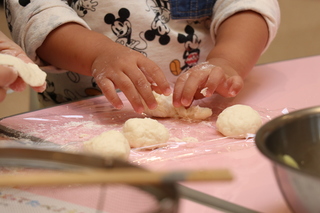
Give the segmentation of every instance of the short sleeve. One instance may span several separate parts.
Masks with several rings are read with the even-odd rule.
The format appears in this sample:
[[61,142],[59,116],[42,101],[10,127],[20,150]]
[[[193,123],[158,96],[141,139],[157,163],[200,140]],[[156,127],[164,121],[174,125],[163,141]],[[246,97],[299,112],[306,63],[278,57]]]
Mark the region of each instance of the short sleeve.
[[264,51],[268,48],[270,44],[276,36],[280,23],[280,8],[277,0],[243,0],[239,1],[229,0],[217,0],[217,1],[213,9],[213,19],[211,25],[211,32],[215,33],[211,35],[213,40],[221,23],[229,17],[238,12],[249,10],[255,11],[263,16],[268,26],[269,30],[269,39]]
[[7,22],[10,27],[13,40],[19,45],[20,45],[29,57],[34,61],[39,64],[40,62],[39,58],[37,58],[36,51],[38,47],[40,47],[49,33],[58,27],[66,23],[73,22],[77,23],[89,29],[89,27],[65,1],[57,0],[37,0],[29,1],[29,3],[20,3],[23,1],[15,0],[8,0],[5,6],[6,10]]

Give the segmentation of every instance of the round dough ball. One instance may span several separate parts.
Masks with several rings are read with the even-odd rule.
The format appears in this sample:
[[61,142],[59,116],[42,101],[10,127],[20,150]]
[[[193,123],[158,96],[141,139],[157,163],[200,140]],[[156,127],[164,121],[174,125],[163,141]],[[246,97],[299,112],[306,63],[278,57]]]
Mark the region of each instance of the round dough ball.
[[262,124],[262,119],[258,112],[253,109],[250,106],[238,104],[228,107],[221,112],[218,117],[216,122],[216,126],[219,132],[228,137],[239,138],[246,138],[248,134],[255,134],[256,132]]
[[125,160],[127,160],[129,156],[130,152],[130,146],[127,140],[121,132],[114,130],[109,130],[111,131],[104,132],[101,134],[83,143],[83,148],[86,152],[98,155],[102,157],[110,157],[119,158]]
[[[134,118],[127,120],[124,124],[123,129],[123,133],[124,135],[127,139],[131,147],[137,148],[140,147],[146,147],[155,145],[162,144],[167,142],[169,138],[169,132],[165,126],[156,120],[149,118]],[[156,147],[151,147],[154,148]]]

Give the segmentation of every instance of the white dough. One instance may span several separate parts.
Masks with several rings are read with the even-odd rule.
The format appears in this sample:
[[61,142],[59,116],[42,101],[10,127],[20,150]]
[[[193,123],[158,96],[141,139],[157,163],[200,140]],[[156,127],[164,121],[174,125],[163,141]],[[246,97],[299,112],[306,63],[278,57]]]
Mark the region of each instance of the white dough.
[[262,119],[258,112],[253,109],[250,106],[238,104],[228,107],[221,112],[218,117],[216,122],[216,126],[219,132],[228,137],[239,138],[246,138],[248,134],[255,134],[256,132],[262,124]]
[[[127,139],[131,147],[135,148],[142,147],[146,147],[156,145],[162,146],[160,145],[168,141],[169,137],[169,132],[165,126],[156,120],[149,118],[131,118],[124,123],[123,129],[123,133],[124,135]],[[157,146],[153,147],[151,148],[157,148],[155,147]]]
[[192,106],[188,108],[182,107],[177,108],[173,106],[172,101],[172,94],[168,96],[167,96],[153,92],[154,95],[158,104],[157,108],[153,110],[150,110],[146,105],[144,108],[144,113],[148,115],[149,116],[155,117],[172,118],[176,118],[174,117],[181,118],[195,120],[203,120],[211,116],[213,111],[209,108],[201,107],[197,105],[198,106]]
[[109,130],[111,131],[104,132],[88,141],[84,142],[83,147],[84,151],[101,156],[102,157],[110,157],[119,158],[125,160],[127,160],[129,156],[130,152],[130,146],[127,140],[121,132],[114,130]]
[[21,59],[11,55],[4,54],[0,54],[0,64],[14,67],[18,74],[24,81],[24,82],[33,87],[37,87],[41,86],[45,83],[46,77],[46,73],[39,68],[36,64],[30,63],[26,63],[22,60]]

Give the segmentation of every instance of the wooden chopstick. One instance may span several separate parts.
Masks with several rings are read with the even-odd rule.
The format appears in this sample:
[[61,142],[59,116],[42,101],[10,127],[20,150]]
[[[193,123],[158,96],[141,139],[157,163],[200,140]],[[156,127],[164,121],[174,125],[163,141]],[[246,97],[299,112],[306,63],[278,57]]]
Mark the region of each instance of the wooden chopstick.
[[142,185],[147,184],[156,184],[168,182],[191,181],[229,181],[233,179],[233,177],[229,170],[225,169],[206,170],[196,171],[179,171],[159,172],[144,170],[133,168],[115,168],[111,169],[105,170],[98,169],[74,172],[76,171],[65,171],[49,172],[41,171],[25,173],[5,174],[0,175],[0,186],[40,186],[59,185],[82,184],[95,184],[99,183],[112,184],[116,183],[121,184]]

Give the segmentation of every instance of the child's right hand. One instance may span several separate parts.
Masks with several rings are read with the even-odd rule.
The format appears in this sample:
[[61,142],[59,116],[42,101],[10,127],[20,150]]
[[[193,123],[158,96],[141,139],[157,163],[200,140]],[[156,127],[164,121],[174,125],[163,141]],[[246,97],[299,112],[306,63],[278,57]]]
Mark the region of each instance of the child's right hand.
[[116,91],[116,89],[120,89],[125,95],[137,113],[142,113],[144,110],[143,100],[145,102],[149,109],[154,109],[157,107],[157,103],[152,92],[153,89],[158,93],[167,95],[171,94],[170,86],[166,79],[164,74],[160,68],[152,61],[140,53],[130,49],[115,42],[112,46],[111,51],[105,51],[99,54],[94,61],[92,67],[92,74],[103,93],[113,106],[119,109],[123,107],[123,104]]
[[144,111],[143,100],[149,108],[153,109],[157,107],[157,103],[153,95],[152,90],[154,90],[158,93],[168,95],[172,92],[163,72],[155,63],[140,53],[113,41],[103,34],[89,30],[75,23],[67,23],[57,28],[50,33],[42,44],[37,50],[39,57],[46,62],[59,68],[75,72],[85,75],[91,75],[95,78],[98,85],[111,104],[118,109],[122,108],[123,104],[115,89],[120,89],[125,95],[136,112],[141,113]]

